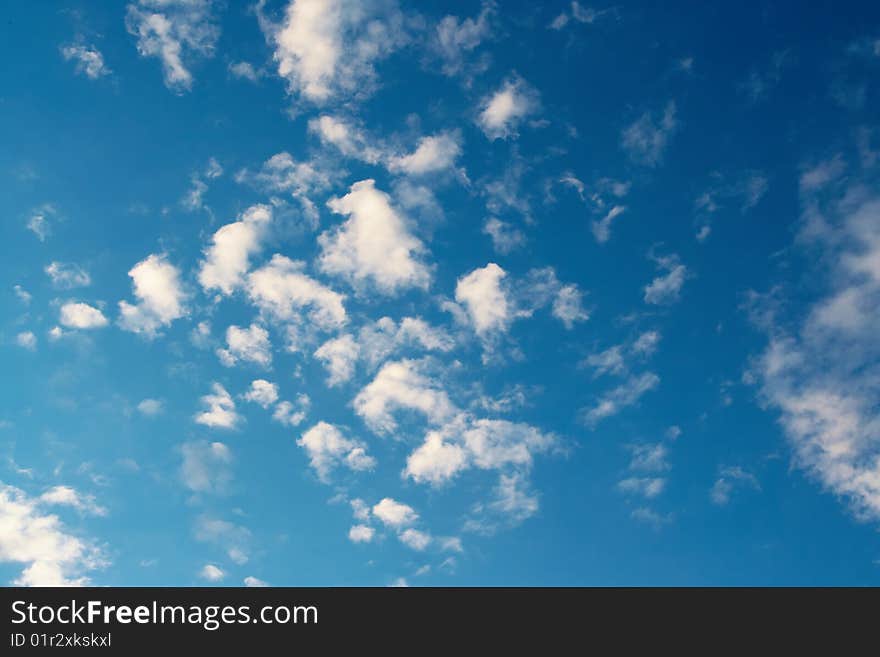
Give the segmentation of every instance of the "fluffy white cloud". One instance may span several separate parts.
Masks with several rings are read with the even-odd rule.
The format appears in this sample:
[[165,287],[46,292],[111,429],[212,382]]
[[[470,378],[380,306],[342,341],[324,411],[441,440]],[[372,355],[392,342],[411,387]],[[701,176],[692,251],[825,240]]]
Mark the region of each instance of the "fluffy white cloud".
[[372,541],[375,535],[375,529],[369,526],[361,524],[358,524],[351,527],[348,534],[349,540],[355,543],[368,543]]
[[243,581],[245,587],[252,588],[260,588],[267,587],[270,585],[268,583],[262,580],[252,576],[246,576]]
[[180,275],[178,269],[169,263],[164,255],[153,254],[134,266],[128,273],[133,282],[134,293],[138,300],[137,304],[131,304],[126,301],[119,301],[120,319],[121,328],[153,338],[161,327],[169,326],[174,320],[186,315],[185,295],[180,282]]
[[342,464],[352,470],[359,471],[372,469],[376,463],[375,459],[367,454],[365,445],[359,441],[346,438],[338,428],[326,422],[319,422],[304,433],[296,444],[305,449],[309,456],[311,465],[321,480],[328,483],[331,471]]
[[62,325],[69,328],[82,329],[91,329],[104,327],[108,324],[108,320],[100,310],[84,303],[68,302],[61,306],[59,320]]
[[657,305],[664,305],[677,301],[681,290],[689,274],[687,267],[680,263],[676,255],[655,258],[659,270],[666,272],[654,278],[644,289],[644,299],[646,303]]
[[219,33],[212,14],[214,0],[140,0],[127,6],[126,27],[131,34],[137,37],[137,50],[143,57],[156,57],[161,61],[166,86],[179,93],[191,88],[193,78],[186,61],[191,55],[212,56]]
[[243,328],[233,325],[228,328],[226,334],[227,348],[217,350],[218,357],[223,365],[229,367],[233,366],[239,361],[243,361],[255,363],[264,367],[268,367],[272,361],[271,345],[267,330],[256,324],[252,324],[247,328]]
[[322,250],[318,264],[324,272],[346,278],[356,287],[370,280],[379,292],[392,295],[405,288],[416,287],[426,289],[430,282],[430,270],[418,258],[425,250],[423,243],[410,233],[405,219],[391,204],[389,195],[376,188],[372,178],[354,183],[345,197],[331,199],[327,205],[332,211],[349,217],[341,226],[321,234],[318,239]]
[[375,82],[375,62],[393,52],[405,39],[403,18],[392,2],[363,2],[359,0],[291,0],[280,24],[272,24],[264,16],[261,21],[264,32],[274,48],[273,56],[278,66],[278,74],[287,81],[289,93],[301,96],[314,103],[322,104],[337,96],[362,96],[369,92]]
[[438,485],[450,480],[461,471],[473,467],[485,470],[517,469],[526,470],[531,467],[534,454],[545,452],[558,444],[558,438],[552,434],[546,434],[527,424],[511,422],[506,420],[478,419],[460,417],[438,430],[429,431],[423,444],[408,456],[404,475],[418,482]]
[[386,497],[372,507],[372,514],[388,527],[399,528],[413,524],[419,517],[413,508],[392,498]]
[[307,416],[311,401],[307,394],[301,394],[297,396],[295,404],[288,401],[281,401],[277,404],[273,413],[273,420],[287,426],[297,426],[303,422]]
[[359,348],[357,343],[351,335],[346,334],[336,338],[329,340],[320,346],[314,353],[315,358],[323,362],[329,374],[328,385],[335,386],[347,381],[352,377],[359,354]]
[[478,335],[485,335],[491,332],[505,329],[511,320],[513,312],[506,293],[502,286],[502,280],[508,275],[501,267],[494,263],[490,263],[484,267],[474,270],[457,281],[455,296],[456,301],[463,304],[470,320]]
[[252,380],[250,388],[242,397],[247,401],[256,403],[266,409],[277,401],[279,397],[277,385],[263,379]]
[[33,332],[29,331],[18,332],[16,336],[16,344],[20,347],[30,350],[35,350],[37,345],[37,339]]
[[320,283],[303,273],[304,263],[293,261],[276,253],[268,264],[253,272],[248,277],[247,290],[251,300],[262,312],[282,321],[300,321],[300,311],[307,309],[310,320],[320,327],[328,330],[340,327],[346,323],[347,317],[343,302],[345,297]]
[[538,111],[540,104],[538,93],[523,80],[519,78],[512,78],[507,81],[493,94],[483,99],[477,122],[487,137],[493,140],[500,138],[504,139],[517,136],[517,128],[526,117]]
[[191,490],[198,493],[223,493],[232,478],[230,467],[232,460],[232,453],[226,445],[220,442],[195,441],[182,444],[179,449],[182,457],[180,473],[183,483]]
[[82,586],[90,584],[90,580],[84,573],[102,566],[105,561],[99,549],[88,540],[78,537],[68,530],[56,515],[46,513],[40,508],[44,500],[29,497],[23,490],[0,483],[0,562],[24,564],[24,569],[12,583],[17,586]]
[[75,264],[68,264],[54,261],[45,267],[44,271],[49,277],[54,288],[64,290],[87,286],[91,284],[91,279],[87,271]]
[[228,66],[229,73],[234,77],[240,79],[244,79],[249,81],[255,83],[264,75],[264,71],[255,67],[251,63],[243,61],[238,62],[231,62]]
[[601,420],[619,413],[623,409],[637,403],[641,396],[657,387],[660,382],[659,376],[651,372],[647,372],[640,375],[629,378],[626,382],[606,393],[598,399],[595,405],[584,410],[584,416],[587,423],[593,426]]
[[420,140],[416,150],[407,155],[391,157],[388,163],[389,170],[393,172],[400,172],[414,176],[433,174],[454,168],[456,159],[461,155],[460,135],[456,132],[447,132],[432,136],[424,137]]
[[221,568],[213,564],[206,564],[199,572],[199,577],[210,582],[218,582],[225,578],[226,574]]
[[87,46],[79,44],[69,44],[61,48],[61,54],[66,61],[74,61],[76,72],[85,75],[90,79],[94,80],[107,75],[111,73],[110,69],[106,66],[103,55],[98,49],[93,46]]
[[308,124],[309,131],[318,136],[322,143],[334,146],[343,155],[373,164],[379,163],[385,156],[383,146],[371,144],[371,140],[362,129],[343,118],[325,114],[310,120]]
[[70,506],[79,512],[87,515],[102,516],[107,516],[107,509],[99,505],[93,495],[84,494],[69,486],[61,485],[56,485],[40,495],[39,499],[41,503],[49,505]]
[[257,173],[242,169],[234,178],[240,183],[248,183],[268,193],[288,193],[299,202],[304,215],[309,221],[311,227],[316,227],[320,217],[312,196],[328,188],[337,173],[325,169],[317,161],[297,161],[287,152],[280,152],[269,158]]
[[428,533],[412,528],[407,528],[398,535],[399,540],[405,545],[410,548],[417,551],[423,551],[429,546],[432,541],[432,537]]
[[405,348],[432,351],[448,352],[455,347],[455,341],[445,330],[432,326],[419,317],[405,317],[398,324],[388,317],[383,317],[373,323],[364,325],[359,332],[358,341],[360,356],[371,367],[376,367],[393,353]]
[[393,412],[399,409],[417,410],[433,423],[441,423],[453,413],[454,407],[447,394],[439,385],[424,372],[425,364],[419,361],[405,359],[387,363],[382,367],[371,382],[358,393],[353,402],[355,410],[366,422],[370,428],[378,433],[391,433],[398,427]]
[[798,245],[810,249],[811,259],[828,284],[810,287],[826,290],[810,302],[807,310],[792,321],[784,312],[788,309],[771,294],[751,314],[769,336],[768,346],[754,364],[749,379],[760,385],[761,398],[779,413],[779,421],[794,452],[795,463],[813,475],[823,488],[848,501],[858,517],[880,519],[880,414],[876,401],[880,396],[880,344],[877,339],[877,322],[880,306],[880,198],[874,188],[857,179],[855,172],[848,185],[830,190],[818,185],[802,185],[803,218]]
[[448,76],[454,76],[463,73],[469,68],[476,72],[483,70],[487,65],[484,60],[469,66],[466,58],[472,52],[485,40],[491,35],[491,19],[495,12],[494,2],[483,2],[481,12],[474,18],[461,19],[456,16],[447,15],[436,25],[432,48],[441,59],[443,63],[442,68],[443,73]]
[[201,397],[201,402],[207,409],[196,415],[194,419],[198,423],[209,427],[230,429],[235,427],[242,418],[235,412],[235,403],[231,396],[221,384],[214,382],[212,386],[213,393]]
[[565,328],[571,330],[576,322],[585,321],[589,319],[589,315],[583,307],[582,298],[582,294],[576,285],[572,284],[568,284],[560,287],[552,303],[552,314],[564,324]]
[[205,291],[218,290],[227,296],[243,284],[244,277],[248,270],[251,257],[259,253],[266,230],[272,219],[272,208],[266,205],[254,205],[244,211],[238,221],[224,225],[214,233],[210,245],[205,250],[205,257],[201,264],[198,276],[199,282]]
[[660,164],[662,160],[670,139],[679,126],[676,117],[676,105],[674,101],[669,101],[658,121],[647,111],[633,123],[623,130],[621,136],[621,144],[632,160],[637,163],[650,167],[654,167]]

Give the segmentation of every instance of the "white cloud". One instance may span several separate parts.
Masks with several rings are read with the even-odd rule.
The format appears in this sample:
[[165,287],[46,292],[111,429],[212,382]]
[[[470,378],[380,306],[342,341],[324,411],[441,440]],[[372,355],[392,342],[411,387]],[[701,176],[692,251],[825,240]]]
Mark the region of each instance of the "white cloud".
[[296,404],[288,401],[280,401],[276,406],[272,418],[276,421],[286,426],[297,426],[303,422],[307,416],[311,401],[307,394],[303,394],[297,395]]
[[194,419],[198,423],[209,427],[230,429],[235,428],[241,418],[235,411],[235,403],[231,396],[221,384],[214,382],[212,386],[213,393],[201,397],[201,402],[207,409],[196,415]]
[[636,163],[651,167],[655,167],[660,164],[667,148],[669,141],[678,128],[679,124],[676,118],[676,105],[674,101],[669,101],[658,121],[647,111],[638,119],[621,132],[621,144],[631,159]]
[[526,240],[525,235],[518,229],[509,223],[494,217],[489,217],[485,222],[483,228],[483,233],[490,236],[495,251],[500,254],[505,255],[522,246]]
[[61,306],[59,320],[62,325],[69,328],[82,329],[91,329],[104,327],[108,324],[108,320],[100,310],[84,303],[68,302]]
[[350,505],[352,509],[353,515],[356,519],[366,522],[370,519],[370,507],[361,498],[355,498],[350,501]]
[[560,30],[569,25],[572,20],[578,23],[585,24],[593,24],[597,19],[606,14],[616,12],[616,8],[611,8],[599,10],[583,6],[575,0],[570,5],[570,11],[559,13],[548,26],[549,29]]
[[254,205],[244,211],[238,221],[224,225],[214,233],[210,246],[205,249],[205,257],[201,264],[197,279],[205,291],[217,289],[227,296],[242,285],[250,263],[250,258],[260,252],[266,230],[272,219],[272,208],[266,205]]
[[88,272],[76,264],[67,264],[54,261],[45,267],[44,271],[50,278],[54,288],[64,290],[88,286],[92,283]]
[[418,482],[439,485],[451,479],[463,470],[473,467],[485,470],[515,468],[525,471],[531,467],[534,454],[545,452],[557,445],[559,440],[552,434],[546,434],[527,424],[511,422],[506,420],[478,419],[459,417],[452,422],[437,430],[428,431],[423,444],[408,456],[404,475]]
[[880,417],[876,401],[880,396],[880,346],[876,338],[876,320],[880,307],[880,199],[874,187],[851,177],[851,183],[820,203],[812,189],[803,191],[803,219],[798,245],[807,248],[817,270],[810,278],[820,275],[829,282],[810,286],[822,290],[794,320],[783,314],[788,308],[769,294],[765,303],[773,312],[752,313],[769,334],[768,346],[753,365],[749,378],[759,384],[762,399],[779,413],[779,421],[793,450],[795,463],[809,472],[824,489],[848,501],[858,517],[880,520]]
[[251,362],[267,368],[272,362],[272,351],[267,330],[256,324],[252,324],[247,328],[243,328],[233,325],[228,328],[226,334],[227,348],[221,348],[216,351],[223,366],[232,367],[239,361]]
[[678,300],[682,288],[689,275],[687,267],[680,263],[676,254],[655,259],[659,269],[666,272],[654,278],[644,289],[644,299],[646,303],[657,305],[664,305],[672,303]]
[[52,227],[51,220],[57,216],[57,211],[52,204],[46,203],[31,211],[26,226],[30,231],[34,233],[42,243],[52,234]]
[[245,587],[252,588],[260,588],[267,587],[270,585],[268,583],[262,580],[252,576],[246,576],[243,581]]
[[83,586],[92,583],[84,573],[103,566],[105,562],[100,550],[87,540],[76,536],[68,530],[55,514],[45,514],[40,507],[41,501],[37,498],[30,498],[23,490],[0,483],[0,562],[24,564],[24,569],[12,583],[17,586]]
[[163,409],[163,405],[162,401],[156,399],[146,398],[137,404],[137,410],[143,415],[150,417],[159,415]]
[[308,127],[310,132],[317,135],[323,144],[330,144],[340,151],[343,155],[373,164],[379,163],[385,156],[384,150],[381,145],[370,145],[371,140],[362,129],[341,117],[326,114],[309,120]]
[[410,233],[406,220],[391,204],[389,195],[376,188],[374,180],[368,179],[354,183],[346,196],[329,200],[328,206],[332,211],[349,217],[341,226],[321,234],[318,239],[322,251],[319,260],[319,266],[325,273],[342,276],[356,287],[370,280],[378,291],[384,294],[393,295],[406,288],[414,287],[426,289],[430,282],[430,270],[418,258],[426,250],[421,241]]
[[372,508],[373,515],[388,527],[401,528],[414,523],[419,517],[413,508],[392,498],[384,498]]
[[507,273],[495,263],[490,263],[484,267],[477,269],[458,279],[455,292],[456,301],[463,304],[473,326],[478,335],[485,335],[491,332],[505,330],[512,318],[512,311],[505,291],[501,284]]
[[329,340],[319,347],[314,356],[323,362],[329,374],[328,384],[332,386],[349,380],[354,373],[357,363],[362,360],[371,368],[375,368],[395,352],[404,349],[419,349],[446,352],[454,348],[456,342],[446,331],[432,326],[420,318],[408,317],[403,318],[398,325],[390,317],[383,317],[375,322],[363,325],[356,338],[348,334]]
[[470,68],[477,72],[482,71],[487,65],[485,60],[469,67],[466,58],[472,52],[485,40],[491,36],[491,19],[495,12],[494,2],[483,2],[481,12],[474,18],[461,19],[456,16],[447,15],[436,25],[432,48],[443,61],[442,70],[446,76],[455,76]]
[[191,490],[198,493],[223,493],[232,479],[230,467],[232,460],[232,453],[226,445],[220,442],[195,441],[182,444],[179,449],[182,457],[182,462],[180,472],[183,483]]
[[37,345],[37,339],[33,332],[29,331],[18,332],[16,336],[16,344],[20,347],[30,350],[35,350]]
[[200,541],[214,544],[220,546],[234,563],[242,565],[249,561],[248,551],[252,533],[246,528],[224,520],[202,515],[197,518],[194,529],[195,538]]
[[632,458],[629,466],[630,470],[639,471],[656,472],[668,470],[669,466],[667,459],[668,453],[668,448],[662,443],[654,444],[640,444],[631,446]]
[[413,528],[408,528],[400,533],[398,536],[399,540],[405,545],[410,548],[417,551],[423,551],[429,546],[432,541],[431,536],[427,533],[418,530]]
[[663,478],[653,477],[629,477],[618,482],[617,486],[620,491],[627,494],[643,496],[648,499],[654,498],[661,494],[665,487],[667,481]]
[[521,473],[503,474],[502,472],[494,492],[495,496],[489,506],[492,511],[503,516],[509,524],[518,524],[535,515],[540,507],[537,497],[529,490],[525,476]]
[[582,364],[593,369],[595,376],[610,374],[619,376],[629,372],[631,365],[630,360],[635,359],[642,360],[652,355],[656,350],[661,338],[660,332],[651,330],[643,333],[638,336],[628,344],[615,345],[603,351],[589,355]]
[[161,327],[169,326],[174,320],[186,315],[185,296],[179,279],[180,275],[178,269],[169,263],[164,255],[153,254],[134,266],[127,274],[133,279],[134,295],[139,300],[135,306],[123,300],[119,302],[120,317],[119,322],[121,327],[132,332],[141,333],[150,338],[154,337]]
[[300,311],[308,309],[308,318],[318,326],[327,330],[337,328],[345,324],[347,320],[346,312],[343,303],[345,297],[320,283],[303,273],[304,263],[293,261],[276,253],[268,264],[250,274],[247,283],[247,290],[251,300],[262,312],[282,321],[297,321],[301,319]]
[[252,380],[250,388],[242,397],[247,401],[256,403],[266,409],[277,401],[279,397],[277,385],[263,379]]
[[453,413],[454,407],[445,391],[425,373],[425,362],[405,359],[387,363],[382,367],[371,382],[358,393],[353,403],[356,413],[363,418],[371,429],[378,433],[391,433],[398,427],[393,412],[399,409],[406,409],[418,411],[434,424],[441,423]]
[[96,501],[94,495],[84,494],[69,486],[61,485],[56,485],[40,495],[39,500],[41,503],[49,505],[68,506],[73,508],[83,514],[97,516],[106,516],[108,512],[106,508],[99,505]]
[[66,61],[75,61],[75,72],[86,75],[90,79],[94,80],[111,73],[110,69],[106,66],[102,53],[93,46],[71,44],[61,47],[61,54]]
[[483,99],[477,122],[487,137],[493,140],[500,138],[504,139],[517,136],[517,128],[526,117],[538,111],[540,104],[538,93],[520,78],[514,77],[507,81],[493,94]]
[[585,419],[588,424],[594,425],[601,420],[617,414],[626,407],[636,404],[645,393],[656,388],[660,381],[659,377],[650,371],[640,375],[631,377],[623,384],[609,391],[599,398],[593,407],[584,409]]
[[368,543],[372,541],[375,535],[375,529],[369,526],[361,524],[358,524],[351,527],[348,534],[349,540],[355,543]]
[[240,183],[248,183],[266,192],[273,193],[288,193],[299,202],[303,213],[312,228],[317,227],[320,218],[318,210],[312,198],[313,195],[329,188],[337,172],[327,170],[315,161],[304,162],[295,160],[288,152],[280,152],[269,158],[255,174],[245,169],[236,174],[235,180]]
[[607,212],[601,220],[592,222],[591,228],[594,238],[598,244],[603,244],[608,242],[611,236],[610,230],[612,222],[626,210],[625,206],[615,205]]
[[357,343],[351,335],[346,334],[339,337],[329,340],[320,346],[314,353],[315,358],[323,362],[329,374],[328,385],[335,386],[349,380],[353,375],[359,354],[359,348]]
[[310,459],[310,464],[322,481],[328,482],[331,473],[335,468],[343,465],[354,471],[370,470],[375,467],[376,460],[367,454],[365,444],[359,441],[346,438],[338,428],[328,423],[322,421],[312,427],[297,440],[297,444],[306,450]]
[[273,56],[278,65],[278,73],[287,83],[289,93],[298,95],[314,103],[323,104],[337,96],[354,97],[367,95],[376,83],[375,63],[392,52],[406,40],[402,15],[393,2],[363,2],[355,0],[291,0],[280,24],[272,24],[264,17],[261,22],[264,32],[274,48]]
[[17,298],[25,305],[29,304],[32,299],[32,295],[20,285],[16,284],[13,288],[13,290]]
[[162,63],[165,85],[177,93],[191,89],[193,77],[188,67],[191,55],[208,57],[212,55],[220,32],[212,16],[213,0],[140,0],[127,6],[126,25],[128,32],[137,37],[137,49],[141,56],[158,58]]
[[390,157],[388,164],[389,171],[400,172],[414,176],[420,176],[437,173],[454,168],[456,159],[462,154],[460,133],[455,132],[447,132],[421,138],[415,151],[407,155]]
[[728,504],[732,495],[736,488],[749,488],[753,490],[760,490],[760,485],[756,477],[739,466],[727,466],[720,469],[719,476],[713,485],[710,491],[710,498],[714,504],[721,506]]
[[240,79],[244,79],[249,81],[255,83],[264,75],[263,71],[254,67],[251,63],[243,61],[238,62],[231,62],[228,66],[229,73],[234,77]]
[[560,287],[552,303],[552,312],[553,316],[562,321],[566,329],[571,330],[576,322],[586,321],[589,319],[589,315],[582,305],[582,294],[576,285],[572,284],[568,284]]
[[221,568],[213,564],[206,564],[199,572],[199,577],[210,582],[218,582],[225,578],[226,574]]

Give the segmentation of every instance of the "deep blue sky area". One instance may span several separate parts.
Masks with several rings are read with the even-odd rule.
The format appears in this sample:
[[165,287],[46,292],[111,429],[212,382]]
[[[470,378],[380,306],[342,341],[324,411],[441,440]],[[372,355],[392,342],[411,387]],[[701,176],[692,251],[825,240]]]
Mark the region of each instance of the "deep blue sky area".
[[133,0],[128,3],[9,3],[2,20],[0,92],[0,582],[27,585],[879,585],[880,571],[880,9],[877,3],[640,3],[398,2],[394,0],[288,0],[252,4],[211,0]]

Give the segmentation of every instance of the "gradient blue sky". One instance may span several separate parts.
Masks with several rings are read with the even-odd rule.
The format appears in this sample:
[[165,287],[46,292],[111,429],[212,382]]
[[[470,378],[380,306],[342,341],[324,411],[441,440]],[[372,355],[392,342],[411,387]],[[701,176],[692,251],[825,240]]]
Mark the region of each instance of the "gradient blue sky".
[[241,3],[206,0],[141,0],[129,3],[12,3],[5,9],[0,80],[0,181],[4,256],[0,261],[0,578],[4,583],[126,585],[745,585],[880,584],[880,184],[880,7],[875,3],[620,4],[354,1]]

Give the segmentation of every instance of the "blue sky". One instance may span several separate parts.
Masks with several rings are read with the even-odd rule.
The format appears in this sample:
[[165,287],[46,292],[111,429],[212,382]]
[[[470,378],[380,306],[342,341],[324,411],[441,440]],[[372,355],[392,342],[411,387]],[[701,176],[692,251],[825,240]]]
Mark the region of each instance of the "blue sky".
[[880,10],[874,4],[618,5],[297,0],[251,4],[205,0],[141,0],[129,3],[17,3],[7,8],[0,108],[0,187],[3,201],[0,322],[0,578],[4,583],[126,585],[763,585],[880,584],[880,353],[876,336],[880,318]]

